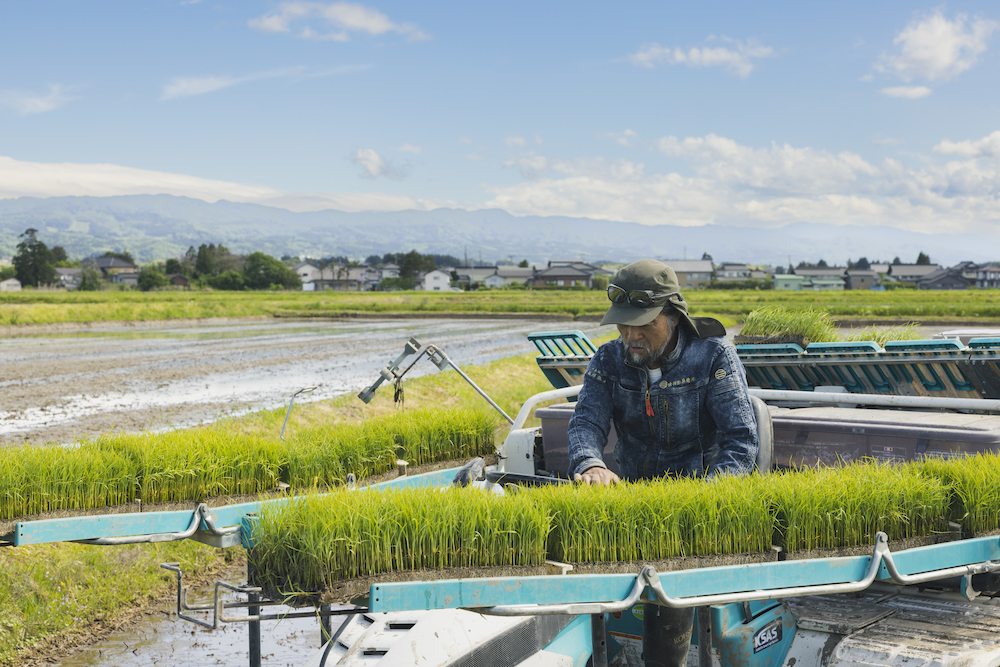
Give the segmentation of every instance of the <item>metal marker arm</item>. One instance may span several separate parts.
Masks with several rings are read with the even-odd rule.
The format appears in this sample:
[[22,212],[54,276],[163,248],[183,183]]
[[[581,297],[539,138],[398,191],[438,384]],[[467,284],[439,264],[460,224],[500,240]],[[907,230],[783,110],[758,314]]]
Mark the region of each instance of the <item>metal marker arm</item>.
[[514,425],[514,420],[494,401],[459,367],[451,360],[445,352],[436,346],[429,344],[426,348],[428,357],[440,370],[449,365],[469,384],[496,410],[511,424]]
[[313,386],[298,390],[291,396],[284,421],[280,433],[280,439],[284,442],[284,434],[290,415],[295,399],[300,393],[310,393],[319,387],[317,386]]

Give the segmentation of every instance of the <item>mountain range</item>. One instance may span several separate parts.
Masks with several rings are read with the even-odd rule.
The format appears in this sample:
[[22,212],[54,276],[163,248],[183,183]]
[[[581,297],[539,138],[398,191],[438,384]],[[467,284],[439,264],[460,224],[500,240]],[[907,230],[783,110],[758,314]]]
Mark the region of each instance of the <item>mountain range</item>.
[[62,245],[72,259],[112,250],[128,250],[139,262],[176,257],[203,243],[221,243],[237,254],[263,251],[274,256],[347,257],[362,259],[373,254],[414,250],[490,262],[509,259],[542,262],[551,258],[623,262],[651,256],[663,259],[699,259],[706,252],[716,260],[776,265],[824,259],[831,265],[864,256],[871,260],[914,262],[920,251],[929,254],[933,262],[949,265],[965,260],[981,262],[999,259],[994,244],[974,235],[925,234],[888,227],[839,226],[802,222],[771,228],[710,225],[695,227],[641,224],[567,217],[515,216],[498,209],[379,212],[296,212],[256,204],[221,201],[213,203],[170,195],[0,199],[0,258],[13,255],[20,234],[33,227],[46,245]]

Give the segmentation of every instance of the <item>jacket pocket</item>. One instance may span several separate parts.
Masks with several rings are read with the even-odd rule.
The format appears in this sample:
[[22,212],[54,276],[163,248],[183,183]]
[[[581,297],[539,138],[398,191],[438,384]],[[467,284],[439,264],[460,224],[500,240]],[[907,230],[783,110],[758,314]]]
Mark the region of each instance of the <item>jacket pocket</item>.
[[680,448],[685,448],[693,442],[700,442],[701,434],[700,430],[701,392],[696,390],[668,394],[662,401],[663,411],[663,424],[667,447],[671,449]]

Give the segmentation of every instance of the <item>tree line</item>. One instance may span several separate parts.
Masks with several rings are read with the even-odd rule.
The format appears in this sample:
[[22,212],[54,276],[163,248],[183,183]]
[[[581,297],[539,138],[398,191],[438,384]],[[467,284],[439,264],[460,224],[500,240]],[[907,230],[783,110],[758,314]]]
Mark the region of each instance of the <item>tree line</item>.
[[[144,292],[170,285],[169,275],[182,275],[199,286],[223,290],[300,289],[302,284],[295,271],[282,262],[262,252],[255,252],[245,256],[231,253],[224,245],[203,244],[196,250],[192,245],[182,257],[169,259],[163,264],[151,263],[144,266],[138,271],[137,287]],[[57,267],[77,267],[82,269],[79,290],[99,290],[102,283],[101,273],[92,260],[80,262],[70,261],[64,248],[57,245],[50,248],[38,238],[38,230],[30,228],[20,235],[11,267],[0,271],[0,279],[15,277],[23,284],[38,287],[56,283],[58,279]],[[111,251],[101,257],[116,257],[134,266],[134,260],[129,252]]]

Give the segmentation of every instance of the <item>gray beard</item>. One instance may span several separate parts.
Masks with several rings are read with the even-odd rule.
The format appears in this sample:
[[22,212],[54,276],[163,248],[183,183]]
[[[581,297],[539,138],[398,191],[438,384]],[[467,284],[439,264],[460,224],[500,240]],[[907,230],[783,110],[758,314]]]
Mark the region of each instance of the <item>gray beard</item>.
[[640,354],[629,351],[629,343],[622,338],[619,338],[626,350],[627,355],[636,365],[647,365],[651,362],[658,360],[663,354],[669,342],[669,338],[654,354],[651,348],[645,343],[638,343],[645,350],[645,354]]

